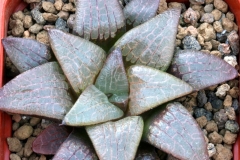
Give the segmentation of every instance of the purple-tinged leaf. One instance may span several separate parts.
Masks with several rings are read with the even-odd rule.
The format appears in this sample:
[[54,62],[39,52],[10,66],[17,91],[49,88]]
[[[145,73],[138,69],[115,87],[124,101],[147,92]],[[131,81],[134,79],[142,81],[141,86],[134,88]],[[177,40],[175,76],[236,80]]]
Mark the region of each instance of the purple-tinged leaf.
[[187,160],[208,160],[209,158],[208,156],[207,145],[205,141],[203,133],[196,122],[192,116],[187,110],[186,108],[179,103],[169,103],[164,111],[160,110],[156,112],[151,116],[149,118],[145,123],[144,130],[143,139],[152,145],[172,155],[177,158]]
[[118,121],[112,122],[107,122],[102,124],[91,126],[86,127],[86,130],[93,144],[99,158],[99,159],[104,160],[116,159],[119,160],[125,160],[134,159],[139,144],[141,139],[143,128],[143,121],[141,117],[137,116],[132,116],[134,117],[127,117]]
[[153,68],[145,66],[137,65],[132,65],[128,70],[128,74],[130,86],[129,107],[128,114],[131,115],[138,115],[142,113],[158,106],[159,105],[169,101],[180,97],[190,93],[192,92],[192,87],[185,82],[169,74]]
[[80,96],[77,101],[65,117],[62,123],[71,126],[80,126],[91,125],[104,122],[122,117],[124,114],[122,110],[112,104],[108,101],[108,97],[103,93],[97,89],[94,85],[90,85],[90,86],[86,88]]
[[201,90],[207,87],[227,81],[235,78],[239,75],[238,74],[237,70],[229,64],[223,60],[213,55],[193,50],[185,50],[181,51],[178,51],[175,55],[172,64],[170,68],[170,72],[175,76],[181,79],[186,82],[192,86],[194,90]]
[[6,53],[12,62],[20,72],[23,72],[47,62],[51,59],[51,55],[47,46],[35,40],[28,39],[22,38],[8,37],[4,39],[2,39],[2,43],[6,52]]
[[116,49],[110,54],[109,55],[99,75],[96,80],[95,85],[99,90],[106,94],[111,94],[111,96],[109,99],[110,102],[116,105],[122,109],[124,111],[125,111],[128,103],[128,98],[129,86],[127,77],[122,59],[122,55],[120,49]]
[[133,27],[137,26],[147,21],[152,18],[156,15],[160,0],[133,0],[125,6],[124,10],[123,10],[126,21],[128,25],[133,25]]
[[80,35],[81,36],[88,40],[91,39],[99,39],[101,40],[115,37],[115,35],[118,29],[122,28],[125,24],[125,20],[122,9],[118,1],[119,0],[109,0],[111,1],[103,0],[94,1],[84,0],[75,0],[76,6],[76,16],[75,20],[74,31]]
[[49,31],[49,37],[52,48],[55,55],[62,68],[72,87],[78,96],[85,88],[91,84],[93,84],[96,77],[103,65],[106,58],[105,51],[96,45],[86,40],[76,36],[60,31],[60,30],[53,29]]
[[54,123],[49,126],[35,139],[33,143],[32,148],[35,153],[47,155],[54,155],[57,151],[62,143],[66,140],[69,134],[69,133],[66,127],[64,126],[59,126],[59,124]]
[[145,65],[162,70],[166,70],[170,64],[173,56],[176,37],[177,32],[177,28],[180,15],[180,11],[179,7],[174,9],[170,9],[155,17],[141,25],[129,31],[120,38],[115,44],[111,50],[115,48],[120,48],[122,51],[122,55],[126,57],[126,61],[128,62]]
[[58,151],[56,153],[53,158],[53,160],[98,160],[98,158],[96,154],[92,145],[91,144],[90,139],[89,142],[86,138],[82,137],[82,133],[76,132],[78,131],[73,131],[69,136],[63,143],[60,147]]
[[73,101],[68,91],[69,90],[69,86],[65,77],[59,65],[55,62],[49,62],[24,72],[9,82],[0,89],[0,110],[12,113],[27,115],[32,115],[50,118],[55,119],[62,120],[67,112],[69,111],[73,104]]

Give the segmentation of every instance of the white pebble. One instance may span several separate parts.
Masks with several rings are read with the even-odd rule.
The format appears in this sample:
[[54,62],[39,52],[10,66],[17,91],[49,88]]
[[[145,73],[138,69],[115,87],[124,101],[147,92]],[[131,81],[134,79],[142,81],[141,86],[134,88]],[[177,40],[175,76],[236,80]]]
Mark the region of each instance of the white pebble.
[[215,144],[210,143],[209,142],[207,147],[209,156],[210,157],[211,157],[216,153],[216,149],[214,145]]
[[225,56],[224,59],[225,61],[234,67],[238,64],[237,61],[237,60],[236,56],[232,55],[230,56]]
[[224,84],[220,86],[217,88],[216,96],[220,97],[224,97],[226,94],[226,92],[230,90],[230,86],[228,84]]

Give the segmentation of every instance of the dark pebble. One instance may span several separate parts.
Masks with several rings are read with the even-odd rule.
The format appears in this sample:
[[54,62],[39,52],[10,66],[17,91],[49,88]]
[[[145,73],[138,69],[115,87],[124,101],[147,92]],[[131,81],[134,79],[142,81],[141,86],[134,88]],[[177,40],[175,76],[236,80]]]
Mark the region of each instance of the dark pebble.
[[207,102],[207,98],[204,90],[202,90],[198,92],[197,99],[197,103],[199,107],[203,107]]
[[225,129],[226,129],[233,133],[238,133],[239,129],[239,126],[237,122],[232,120],[228,120],[225,124]]
[[63,30],[61,31],[69,32],[69,28],[67,28],[67,22],[61,18],[58,18],[55,24],[56,29]]
[[217,33],[216,36],[217,40],[222,43],[225,43],[227,39],[228,33],[225,29],[224,31],[221,32],[223,33]]
[[237,112],[238,114],[239,110],[239,104],[238,99],[234,99],[232,103],[232,107],[234,108],[235,112]]
[[31,13],[33,18],[38,24],[42,24],[42,25],[46,23],[46,22],[43,17],[42,14],[38,9],[39,8],[36,8],[32,10]]
[[216,112],[223,108],[223,101],[221,99],[217,98],[211,102],[210,103],[212,104],[213,112]]
[[208,93],[207,91],[208,102],[210,102],[210,103],[216,99],[217,99],[217,97],[214,92],[210,91]]
[[213,117],[213,118],[215,122],[218,126],[218,128],[219,130],[224,128],[225,126],[226,121],[227,123],[228,118],[227,114],[226,114],[224,109],[221,109],[221,110],[215,113]]
[[183,39],[182,44],[183,42],[183,47],[184,49],[188,49],[201,50],[201,47],[199,43],[196,39],[195,37],[191,36],[187,36]]
[[195,108],[194,113],[195,118],[200,118],[198,117],[205,116],[206,117],[208,121],[212,120],[213,116],[211,112],[206,110],[207,109],[201,108]]
[[47,0],[45,1],[50,2],[54,4],[55,2],[55,0]]

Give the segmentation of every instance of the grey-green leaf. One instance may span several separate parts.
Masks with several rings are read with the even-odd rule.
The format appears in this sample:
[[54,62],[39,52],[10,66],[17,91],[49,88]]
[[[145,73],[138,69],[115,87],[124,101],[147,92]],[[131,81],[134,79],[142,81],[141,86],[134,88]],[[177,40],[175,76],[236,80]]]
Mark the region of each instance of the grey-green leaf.
[[116,49],[110,54],[109,55],[99,75],[96,80],[95,85],[99,90],[106,94],[112,94],[112,95],[109,100],[113,103],[119,105],[123,111],[125,111],[127,106],[128,98],[129,86],[127,77],[122,59],[122,55],[120,49]]
[[125,6],[124,11],[124,15],[126,19],[127,24],[129,25],[133,25],[133,27],[135,27],[147,21],[152,18],[156,15],[160,0],[133,0]]
[[137,116],[132,116],[134,117],[127,117],[118,121],[114,122],[109,122],[98,125],[97,125],[86,127],[86,130],[93,144],[99,158],[99,159],[104,160],[108,160],[112,159],[119,160],[133,160],[135,156],[137,149],[141,139],[143,128],[143,122],[142,118]]
[[62,68],[70,83],[75,92],[79,95],[85,88],[91,84],[93,84],[96,77],[102,67],[104,62],[106,58],[105,51],[96,45],[86,40],[81,38],[61,31],[56,29],[49,30],[49,37],[52,48],[55,55]]
[[76,6],[76,16],[74,28],[74,31],[86,39],[101,39],[99,40],[105,39],[105,40],[109,38],[110,37],[115,37],[115,35],[118,29],[122,28],[125,24],[125,20],[121,6],[118,1],[119,0],[112,0],[108,1],[104,0],[99,1],[85,0],[75,0]]
[[77,101],[65,117],[62,123],[71,126],[80,126],[91,125],[104,122],[122,117],[123,115],[123,111],[109,102],[107,96],[96,88],[94,85],[90,85],[90,86],[86,88],[80,96]]
[[155,112],[153,115],[149,116],[149,119],[145,123],[144,130],[143,139],[152,145],[172,155],[177,158],[187,160],[208,160],[209,158],[207,149],[207,145],[204,138],[203,132],[198,125],[195,120],[185,107],[179,103],[175,102],[176,103],[169,103],[164,111],[160,110]]
[[23,73],[16,77],[5,85],[0,90],[0,110],[12,113],[27,115],[32,115],[50,118],[55,119],[62,120],[66,113],[69,111],[73,104],[73,100],[72,100],[68,91],[69,90],[69,86],[65,77],[59,65],[55,62],[50,62],[34,68]]
[[23,72],[40,65],[48,62],[51,58],[52,57],[47,46],[35,40],[23,38],[9,37],[2,39],[2,42],[5,50],[12,63],[13,63],[20,72]]
[[130,86],[129,107],[128,114],[131,115],[138,115],[153,108],[158,106],[159,105],[179,97],[183,96],[192,92],[192,87],[185,82],[169,74],[153,68],[145,66],[137,65],[132,65],[128,70],[128,75]]
[[115,44],[112,49],[116,48],[120,48],[122,51],[122,55],[126,57],[126,61],[133,63],[145,65],[162,70],[166,70],[170,64],[173,56],[176,36],[177,32],[177,28],[180,15],[180,9],[174,8],[176,9],[170,9],[162,13],[141,25],[129,31],[120,38]]

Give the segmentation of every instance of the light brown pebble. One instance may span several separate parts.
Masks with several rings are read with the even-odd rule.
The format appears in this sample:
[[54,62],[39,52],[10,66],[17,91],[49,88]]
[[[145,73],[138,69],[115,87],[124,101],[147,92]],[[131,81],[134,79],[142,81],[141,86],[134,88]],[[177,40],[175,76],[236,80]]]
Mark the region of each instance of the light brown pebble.
[[42,28],[47,31],[51,29],[54,29],[55,27],[55,25],[46,25]]
[[190,35],[194,37],[197,37],[198,33],[197,27],[196,29],[194,26],[188,26],[186,30],[187,31],[187,35]]
[[20,151],[16,153],[18,156],[22,158],[23,156],[24,146]]
[[216,154],[213,155],[213,159],[216,160],[231,160],[233,158],[233,154],[232,151],[227,148],[226,148],[221,144],[217,144],[216,146],[216,150],[217,150]]
[[233,88],[229,90],[229,95],[234,98],[238,98],[239,94],[239,88],[237,87],[233,87]]
[[24,0],[24,2],[29,3],[35,3],[43,1],[41,0]]
[[235,18],[233,13],[231,12],[227,12],[226,14],[226,18],[230,19],[228,20],[234,21]]
[[213,39],[216,39],[216,34],[214,29],[212,25],[207,23],[203,23],[199,26],[198,31],[200,35],[201,33],[202,38],[203,37],[205,41],[209,41]]
[[10,154],[10,160],[21,160],[21,158],[16,154],[12,154],[14,153]]
[[167,10],[168,9],[166,0],[162,0],[159,2],[158,11],[159,14]]
[[223,146],[228,149],[231,150],[232,150],[232,146],[234,145],[230,144],[227,144],[225,142]]
[[204,44],[204,38],[199,34],[198,33],[197,39],[200,45],[203,46]]
[[217,9],[214,9],[211,13],[213,14],[215,21],[219,21],[222,16],[222,12]]
[[180,46],[181,44],[181,40],[180,39],[176,39],[175,42],[175,43],[176,46]]
[[54,22],[58,19],[58,15],[56,15],[52,13],[43,13],[42,15],[44,19],[45,20],[49,22]]
[[182,4],[177,2],[171,2],[169,3],[168,4],[168,8],[178,8],[182,9]]
[[209,52],[209,54],[212,48],[212,43],[210,42],[205,42],[203,46],[204,51],[205,50],[208,50]]
[[49,43],[48,32],[44,30],[44,31],[39,32],[36,37],[37,41],[38,41],[47,45],[49,45]]
[[200,5],[205,3],[205,0],[189,0],[189,1],[191,4]]
[[16,122],[20,122],[21,120],[21,115],[19,114],[13,114],[12,119],[13,120]]
[[214,17],[212,13],[204,13],[201,18],[200,21],[200,22],[213,23],[214,21]]
[[220,58],[222,57],[222,56],[221,52],[214,50],[209,53]]
[[9,137],[8,139],[7,137],[7,141],[9,148],[9,150],[12,152],[18,152],[22,149],[22,145],[19,139],[15,137]]
[[24,157],[28,157],[33,153],[32,146],[33,141],[37,138],[35,137],[32,137],[28,138],[28,139],[24,147]]
[[219,47],[220,42],[213,39],[210,41],[212,44],[212,49],[214,50],[218,50],[218,45]]
[[8,25],[9,29],[9,30],[13,29],[16,24],[16,20],[14,20],[11,18],[10,17]]
[[207,102],[204,106],[205,109],[209,111],[212,111],[212,106],[210,102]]
[[233,22],[227,18],[223,18],[222,21],[222,23],[223,29],[229,31],[227,32],[231,32],[233,30],[234,26]]
[[69,12],[64,11],[60,11],[57,15],[59,17],[65,20],[67,20],[69,17]]
[[207,136],[205,134],[204,137],[206,144],[210,143],[209,142],[209,140]]
[[56,10],[53,3],[45,1],[42,1],[42,6],[45,11],[51,13],[55,13],[56,11]]
[[41,122],[41,119],[36,117],[32,117],[30,120],[30,124],[31,126],[35,126]]
[[237,134],[234,134],[229,131],[226,131],[224,137],[223,138],[223,142],[227,144],[234,144],[235,143],[237,138]]
[[12,124],[12,130],[14,131],[18,129],[20,125],[19,123],[15,122]]
[[43,26],[39,24],[36,23],[29,28],[29,32],[36,34],[40,32],[43,28]]
[[238,87],[239,81],[235,79],[231,80],[228,82],[228,83],[231,88],[236,87]]
[[234,22],[233,21],[234,27],[234,29],[237,33],[238,31],[238,25]]
[[25,16],[23,12],[21,11],[17,11],[19,12],[16,12],[12,15],[13,19],[17,20],[17,19],[22,21],[23,20]]
[[216,32],[220,33],[223,32],[223,27],[221,22],[219,21],[215,21],[213,24],[213,26]]
[[213,131],[218,132],[218,128],[216,123],[212,120],[208,122],[207,123],[205,127],[205,129],[208,133],[215,132]]
[[226,110],[225,111],[227,115],[229,120],[236,120],[236,115],[235,111],[233,107],[228,107],[224,109]]
[[55,0],[54,7],[55,5],[56,10],[60,11],[62,8],[64,4],[62,0]]
[[33,24],[32,16],[28,15],[27,14],[24,18],[23,22],[24,28],[30,28]]
[[187,32],[186,28],[184,28],[180,26],[178,26],[178,30],[177,39],[178,39],[182,40],[186,35],[187,37]]
[[223,139],[223,136],[219,134],[215,131],[213,132],[208,135],[209,141],[210,143],[217,144],[221,144]]
[[228,11],[228,7],[227,3],[222,0],[214,0],[214,7],[221,11],[221,12],[226,13]]
[[46,160],[46,156],[42,155],[41,155],[39,159],[40,160]]
[[24,31],[24,29],[22,21],[18,20],[14,21],[16,22],[13,28],[12,29],[12,35],[16,37],[18,37],[22,36],[22,35]]
[[226,95],[226,96],[223,103],[224,107],[231,107],[232,105],[232,97],[230,95]]
[[32,126],[26,125],[24,125],[22,126],[14,132],[14,136],[15,136],[20,140],[24,140],[28,138],[32,135],[33,131],[33,130]]
[[196,13],[192,8],[188,8],[188,10],[183,13],[184,22],[187,23],[191,23],[189,24],[195,25],[198,20],[198,17]]
[[198,117],[196,120],[198,124],[200,127],[201,128],[202,128],[207,124],[207,120],[205,116],[200,116],[202,117]]
[[203,10],[203,6],[201,5],[191,5],[191,8],[195,11],[199,11]]
[[39,159],[35,153],[34,153],[30,155],[31,156],[27,158],[30,160],[39,160]]
[[23,37],[26,38],[30,37],[30,33],[27,29],[25,32],[24,30]]
[[201,50],[200,51],[205,53],[210,54],[210,51],[205,49]]
[[67,12],[71,12],[69,11],[73,12],[74,11],[74,7],[72,3],[67,3],[63,5],[62,10]]
[[205,4],[210,4],[214,2],[214,0],[205,0]]
[[36,128],[35,130],[34,128],[33,135],[34,136],[38,136],[42,131],[42,129],[40,128]]

